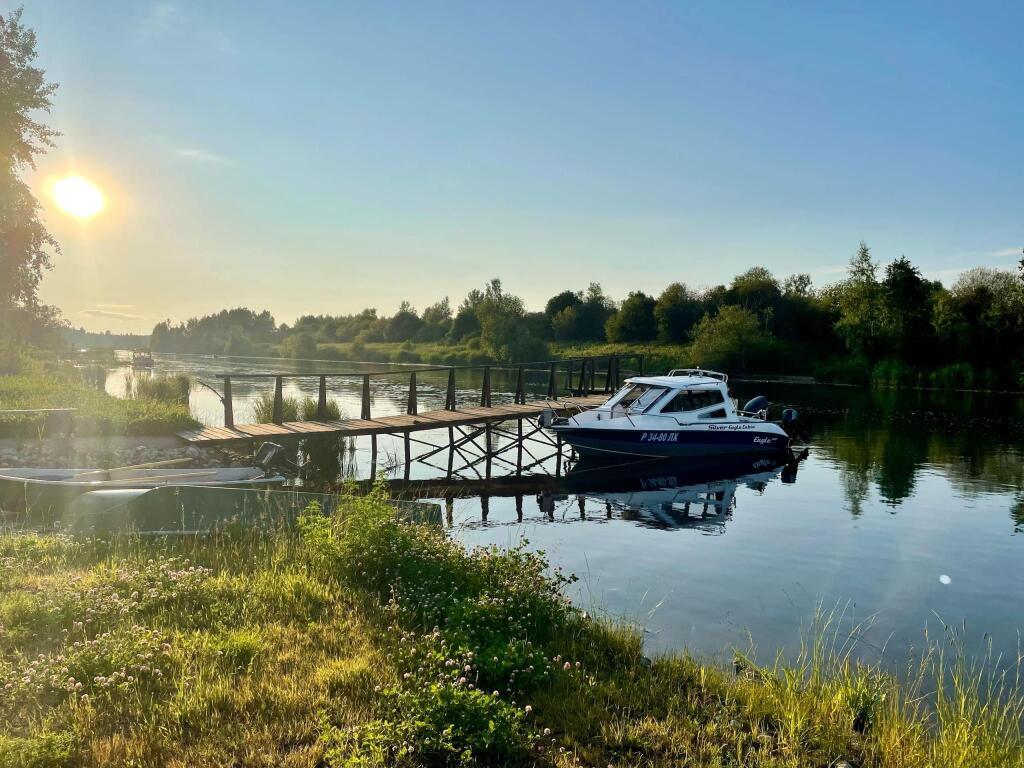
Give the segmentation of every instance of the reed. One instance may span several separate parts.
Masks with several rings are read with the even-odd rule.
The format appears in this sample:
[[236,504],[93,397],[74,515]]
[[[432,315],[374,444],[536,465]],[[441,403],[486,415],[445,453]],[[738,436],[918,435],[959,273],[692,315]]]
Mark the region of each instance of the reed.
[[145,400],[151,400],[180,405],[188,406],[192,383],[190,378],[184,374],[156,375],[158,374],[140,375],[130,370],[125,372],[125,397],[130,399]]

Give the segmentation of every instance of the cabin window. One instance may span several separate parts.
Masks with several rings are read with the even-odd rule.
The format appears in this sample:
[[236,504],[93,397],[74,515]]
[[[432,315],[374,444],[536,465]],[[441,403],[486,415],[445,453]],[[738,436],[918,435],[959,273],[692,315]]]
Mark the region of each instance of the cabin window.
[[720,408],[709,412],[698,415],[700,419],[718,419],[726,417],[726,412],[724,408]]
[[686,390],[678,392],[662,409],[660,413],[674,413],[698,410],[722,403],[724,399],[720,391],[716,389],[708,389],[706,390]]

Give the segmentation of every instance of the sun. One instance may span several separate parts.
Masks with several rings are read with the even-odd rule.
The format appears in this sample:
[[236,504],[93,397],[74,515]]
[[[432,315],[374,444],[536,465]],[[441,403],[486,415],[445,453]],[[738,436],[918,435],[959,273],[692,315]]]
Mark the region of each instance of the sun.
[[90,219],[102,211],[105,206],[105,199],[101,190],[94,184],[86,178],[76,175],[69,175],[55,182],[52,188],[52,196],[58,207],[67,214],[82,220]]

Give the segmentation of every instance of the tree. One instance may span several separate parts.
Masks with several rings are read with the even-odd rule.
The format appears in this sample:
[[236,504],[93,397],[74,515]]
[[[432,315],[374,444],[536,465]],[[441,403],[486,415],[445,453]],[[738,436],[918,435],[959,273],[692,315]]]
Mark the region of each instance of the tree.
[[683,283],[676,282],[669,285],[658,298],[654,308],[654,314],[659,338],[663,341],[683,342],[688,339],[693,327],[703,314],[703,307],[700,298]]
[[311,359],[316,357],[317,353],[317,345],[314,336],[307,332],[301,332],[287,337],[280,346],[282,356],[297,359]]
[[656,303],[654,298],[641,292],[632,292],[622,304],[618,311],[607,320],[605,328],[608,341],[615,342],[625,342],[652,341],[657,335],[657,325],[654,312]]
[[836,324],[836,332],[844,341],[850,351],[869,360],[876,360],[884,350],[880,287],[876,278],[877,266],[871,258],[870,250],[865,242],[861,241],[857,252],[851,259],[848,271],[849,277],[836,291],[834,296],[839,313],[839,319]]
[[22,11],[20,7],[5,17],[0,16],[0,337],[8,343],[23,326],[22,320],[52,324],[57,316],[55,310],[38,306],[38,287],[44,271],[50,267],[50,251],[59,252],[59,247],[42,222],[39,203],[19,175],[25,170],[35,168],[35,156],[54,146],[58,132],[33,119],[32,113],[38,111],[49,112],[57,84],[46,82],[44,71],[33,65],[37,55],[35,33],[21,23]]
[[486,287],[482,299],[476,307],[476,313],[480,323],[480,338],[483,345],[497,360],[509,362],[524,362],[542,359],[547,356],[547,344],[533,335],[528,328],[523,302],[520,298],[503,291],[500,280],[494,278]]
[[811,296],[812,290],[811,288],[812,282],[811,276],[806,273],[797,273],[786,278],[783,284],[783,295],[789,297],[798,297],[805,298]]
[[544,312],[549,322],[558,314],[567,308],[577,306],[583,303],[583,299],[582,292],[578,292],[569,290],[565,290],[550,298],[546,303]]
[[403,301],[395,315],[390,318],[387,326],[386,337],[388,341],[407,341],[413,338],[423,325],[423,322],[412,307],[409,302]]
[[731,304],[737,304],[757,313],[762,313],[766,310],[770,309],[774,311],[781,296],[781,291],[778,281],[769,270],[763,267],[754,267],[735,277],[727,293],[726,301]]
[[735,305],[722,306],[715,316],[705,315],[695,328],[692,355],[698,364],[707,366],[737,368],[741,371],[746,370],[748,359],[752,352],[767,349],[771,343],[771,337],[762,330],[758,316],[749,309]]
[[932,313],[931,302],[932,287],[906,258],[902,256],[886,267],[885,277],[881,284],[881,307],[885,324],[884,333],[887,338],[890,352],[903,359],[924,360],[930,357],[934,335],[931,320]]

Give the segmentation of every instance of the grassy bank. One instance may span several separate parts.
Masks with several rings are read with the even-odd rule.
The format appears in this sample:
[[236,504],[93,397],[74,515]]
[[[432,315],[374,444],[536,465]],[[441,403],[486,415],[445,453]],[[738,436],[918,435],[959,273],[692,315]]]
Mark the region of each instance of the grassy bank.
[[296,532],[223,534],[215,539],[102,543],[54,536],[4,535],[0,547],[0,766],[121,765],[411,766],[416,765],[664,765],[827,766],[843,758],[858,766],[1023,765],[1019,695],[1006,695],[1005,706],[987,705],[963,670],[948,696],[938,696],[919,683],[901,687],[874,667],[858,667],[816,645],[795,665],[760,668],[746,662],[729,671],[682,655],[645,660],[637,635],[590,619],[562,598],[565,577],[548,575],[544,560],[521,549],[467,551],[436,528],[398,522],[382,497],[348,500],[334,520],[310,515]]
[[108,395],[75,369],[45,368],[39,366],[16,375],[0,376],[0,410],[75,408],[75,412],[69,416],[38,414],[0,415],[0,437],[32,437],[67,434],[68,428],[76,436],[113,435],[154,435],[169,434],[196,426],[197,422],[190,416],[187,402],[174,402],[148,397],[121,399]]

